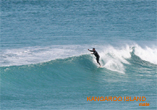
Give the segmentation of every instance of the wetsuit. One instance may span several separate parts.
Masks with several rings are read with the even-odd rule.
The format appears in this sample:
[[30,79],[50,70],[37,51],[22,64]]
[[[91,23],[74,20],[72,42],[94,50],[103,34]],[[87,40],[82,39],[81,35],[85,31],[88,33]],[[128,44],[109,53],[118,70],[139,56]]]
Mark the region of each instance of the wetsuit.
[[92,51],[95,56],[98,64],[100,65],[99,60],[100,57],[98,53],[96,52],[98,51],[89,50],[91,53]]

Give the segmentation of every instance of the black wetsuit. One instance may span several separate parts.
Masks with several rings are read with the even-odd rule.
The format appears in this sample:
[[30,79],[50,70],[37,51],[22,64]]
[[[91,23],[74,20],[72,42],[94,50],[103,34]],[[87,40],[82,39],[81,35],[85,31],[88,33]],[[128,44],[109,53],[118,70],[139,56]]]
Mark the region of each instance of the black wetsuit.
[[95,56],[98,64],[100,65],[99,60],[100,57],[98,53],[96,52],[98,51],[89,50],[91,53],[92,51]]

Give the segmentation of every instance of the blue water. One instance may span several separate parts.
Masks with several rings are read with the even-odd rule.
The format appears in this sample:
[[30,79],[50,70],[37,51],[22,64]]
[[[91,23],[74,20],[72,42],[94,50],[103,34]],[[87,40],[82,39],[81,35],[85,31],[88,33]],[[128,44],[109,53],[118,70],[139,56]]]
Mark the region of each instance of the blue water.
[[[5,110],[52,110],[65,109],[70,110],[105,109],[109,110],[114,109],[124,110],[129,109],[141,109],[139,110],[157,109],[157,59],[157,55],[156,6],[157,2],[152,0],[148,1],[139,0],[141,1],[52,1],[30,0],[26,1],[22,0],[3,0],[0,2],[1,6],[1,21],[0,62],[0,109]],[[99,101],[86,101],[89,96],[99,97],[106,96],[136,97],[145,96],[147,100],[143,102],[137,101],[107,101],[103,102]],[[91,49],[95,47],[99,54],[102,66],[100,69],[94,57],[87,49]],[[147,103],[151,104],[148,106],[139,106],[139,103]]]

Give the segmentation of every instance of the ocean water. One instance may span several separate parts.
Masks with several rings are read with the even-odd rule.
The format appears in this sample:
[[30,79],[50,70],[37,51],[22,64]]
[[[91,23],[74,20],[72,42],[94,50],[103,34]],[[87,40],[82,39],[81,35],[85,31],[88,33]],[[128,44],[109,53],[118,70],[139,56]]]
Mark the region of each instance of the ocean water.
[[[123,110],[128,110],[132,109],[137,110],[143,110],[157,109],[157,35],[156,8],[157,2],[154,0],[143,0],[131,1],[127,0],[121,1],[116,0],[109,1],[105,0],[101,1],[90,0],[86,1],[74,1],[32,0],[1,0],[0,29],[1,36],[0,47],[0,110],[57,110],[86,110],[90,109],[103,110],[112,110],[116,109]],[[120,96],[124,99],[121,101],[87,101],[87,97],[93,97]],[[87,49],[91,49],[95,47],[100,56],[101,69],[97,64],[95,58]],[[144,101],[124,101],[125,96],[134,97],[144,96],[147,99]],[[139,103],[149,103],[149,106],[139,106]]]

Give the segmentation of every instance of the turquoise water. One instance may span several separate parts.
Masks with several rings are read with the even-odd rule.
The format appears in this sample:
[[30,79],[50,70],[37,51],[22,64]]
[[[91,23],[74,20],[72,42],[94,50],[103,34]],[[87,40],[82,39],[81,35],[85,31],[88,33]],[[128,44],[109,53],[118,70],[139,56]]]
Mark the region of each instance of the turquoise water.
[[[156,24],[156,1],[50,1],[30,0],[26,1],[20,0],[13,1],[9,0],[7,1],[1,0],[1,22],[0,75],[0,90],[1,110],[38,110],[65,109],[69,110],[104,109],[124,109],[122,110],[131,109],[157,109],[157,95],[156,90],[157,65]],[[146,96],[146,101],[142,102],[138,101],[87,101],[87,96],[102,97],[111,96],[124,97],[128,96],[135,97]],[[91,49],[95,47],[99,54],[102,66],[100,69],[94,57],[87,49]],[[147,107],[139,106],[139,103],[148,103],[151,105]]]

